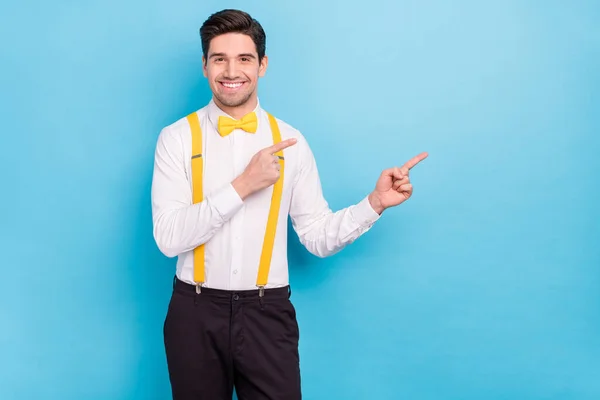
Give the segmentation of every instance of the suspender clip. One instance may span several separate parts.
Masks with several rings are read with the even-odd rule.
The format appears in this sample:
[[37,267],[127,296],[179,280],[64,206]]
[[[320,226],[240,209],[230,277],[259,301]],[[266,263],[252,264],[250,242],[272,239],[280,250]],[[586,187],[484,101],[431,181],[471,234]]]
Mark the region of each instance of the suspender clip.
[[262,297],[260,298],[264,297],[264,285],[260,285],[262,286],[259,286],[259,297]]
[[201,283],[197,283],[196,286],[196,293],[199,294],[201,293],[201,285],[202,285]]

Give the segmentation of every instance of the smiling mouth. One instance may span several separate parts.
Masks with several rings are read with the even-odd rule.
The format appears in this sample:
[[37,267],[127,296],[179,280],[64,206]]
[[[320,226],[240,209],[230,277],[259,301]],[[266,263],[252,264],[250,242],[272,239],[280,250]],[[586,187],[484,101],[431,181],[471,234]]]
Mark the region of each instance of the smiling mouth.
[[244,86],[246,82],[219,82],[222,87],[225,88],[226,91],[235,91],[239,89],[243,86]]

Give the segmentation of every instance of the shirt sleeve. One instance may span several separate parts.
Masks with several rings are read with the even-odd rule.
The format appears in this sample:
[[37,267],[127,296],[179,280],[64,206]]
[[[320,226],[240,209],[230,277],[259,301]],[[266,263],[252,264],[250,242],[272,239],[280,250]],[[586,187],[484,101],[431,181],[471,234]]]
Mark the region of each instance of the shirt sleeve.
[[185,170],[185,163],[182,139],[167,127],[161,131],[156,145],[151,193],[153,228],[153,235],[158,247],[162,253],[169,257],[174,257],[207,242],[243,205],[243,201],[231,184],[227,184],[218,190],[206,196],[202,202],[193,204],[191,185]]
[[314,156],[308,144],[304,138],[300,137],[298,141],[300,164],[297,178],[294,183],[290,209],[290,215],[294,229],[298,235],[301,243],[313,254],[319,257],[325,257],[335,254],[369,230],[381,215],[374,211],[367,197],[363,198],[360,202],[335,212],[331,210],[323,195],[319,174]]

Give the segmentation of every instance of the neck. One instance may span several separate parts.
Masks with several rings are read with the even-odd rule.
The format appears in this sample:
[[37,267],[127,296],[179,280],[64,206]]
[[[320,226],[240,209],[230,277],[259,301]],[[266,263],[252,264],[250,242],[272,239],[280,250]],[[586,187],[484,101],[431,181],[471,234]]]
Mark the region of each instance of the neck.
[[229,107],[223,104],[215,97],[213,97],[215,104],[224,112],[236,119],[240,119],[255,109],[258,103],[257,96],[252,96],[248,101],[241,105],[234,107]]

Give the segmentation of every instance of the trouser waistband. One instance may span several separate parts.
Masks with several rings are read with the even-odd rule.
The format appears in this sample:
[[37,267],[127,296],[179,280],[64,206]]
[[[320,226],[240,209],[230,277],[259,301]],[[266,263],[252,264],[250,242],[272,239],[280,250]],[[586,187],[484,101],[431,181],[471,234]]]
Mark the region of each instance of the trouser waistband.
[[[204,296],[225,299],[229,299],[234,298],[235,300],[242,299],[259,299],[259,289],[241,290],[228,290],[202,287],[199,295]],[[291,288],[289,285],[277,288],[264,288],[264,298],[277,299],[281,298],[283,299],[291,297]],[[196,286],[182,281],[175,276],[173,282],[173,289],[181,293],[193,295],[197,295]]]

